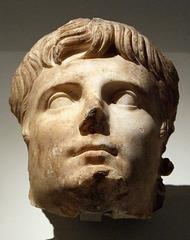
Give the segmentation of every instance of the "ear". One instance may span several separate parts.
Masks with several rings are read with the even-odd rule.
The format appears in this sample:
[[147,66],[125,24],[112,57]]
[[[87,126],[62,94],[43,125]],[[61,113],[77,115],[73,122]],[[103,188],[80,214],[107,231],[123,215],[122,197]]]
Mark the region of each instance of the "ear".
[[22,135],[25,142],[28,147],[29,141],[29,125],[28,121],[26,121],[22,123]]
[[[160,138],[162,141],[162,150],[161,154],[163,154],[165,152],[166,148],[166,144],[168,139],[169,131],[169,120],[167,119],[166,121],[162,122],[162,124],[160,128]],[[174,166],[172,162],[167,158],[163,158],[161,157],[160,167],[159,170],[159,174],[162,176],[166,176],[170,175],[174,168]]]
[[168,119],[164,121],[164,123],[163,121],[161,126],[160,129],[160,140],[161,138],[166,145],[166,143],[168,138],[169,128],[169,120]]

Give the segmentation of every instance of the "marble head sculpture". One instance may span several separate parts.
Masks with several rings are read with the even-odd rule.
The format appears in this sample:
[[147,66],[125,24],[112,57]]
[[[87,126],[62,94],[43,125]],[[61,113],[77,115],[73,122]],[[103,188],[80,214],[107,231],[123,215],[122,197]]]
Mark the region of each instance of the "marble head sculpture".
[[38,207],[63,216],[74,217],[82,213],[96,213],[117,218],[149,218],[153,211],[161,207],[163,203],[165,190],[161,176],[169,175],[173,169],[173,165],[168,158],[162,158],[169,136],[174,130],[174,123],[178,101],[178,76],[176,70],[171,61],[155,48],[151,42],[132,27],[124,24],[95,18],[96,19],[76,19],[71,21],[38,41],[26,55],[17,70],[13,78],[10,102],[11,110],[17,118],[22,127],[22,133],[28,148],[29,158],[28,166],[30,185],[29,197],[32,204]]

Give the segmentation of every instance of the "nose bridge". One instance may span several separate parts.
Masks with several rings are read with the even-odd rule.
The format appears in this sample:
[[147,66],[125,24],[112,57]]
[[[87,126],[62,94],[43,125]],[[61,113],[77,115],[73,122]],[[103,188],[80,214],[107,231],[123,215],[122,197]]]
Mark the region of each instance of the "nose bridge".
[[86,97],[86,104],[87,109],[86,109],[87,111],[92,109],[93,108],[103,108],[104,106],[103,101],[101,95],[101,93],[99,89],[98,90],[94,89],[91,89],[91,91],[89,91]]
[[109,135],[109,133],[108,114],[106,112],[105,105],[101,96],[101,92],[94,89],[92,89],[86,94],[83,112],[82,120],[79,127],[79,130],[82,135],[85,135],[97,133],[105,135]]

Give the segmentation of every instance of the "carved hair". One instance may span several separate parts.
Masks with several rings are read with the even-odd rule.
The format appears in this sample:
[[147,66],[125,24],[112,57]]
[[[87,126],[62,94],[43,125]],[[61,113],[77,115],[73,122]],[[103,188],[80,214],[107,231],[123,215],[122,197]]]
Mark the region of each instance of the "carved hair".
[[179,95],[178,92],[178,76],[176,70],[171,61],[166,58],[162,53],[155,49],[154,45],[144,36],[137,32],[133,27],[119,23],[96,18],[94,19],[76,19],[71,21],[59,28],[55,31],[45,36],[38,41],[26,55],[15,73],[13,78],[11,95],[10,100],[11,111],[15,114],[21,124],[23,123],[27,107],[28,98],[34,82],[41,72],[43,68],[48,68],[60,63],[69,56],[80,52],[84,52],[82,58],[87,58],[100,57],[107,53],[110,49],[114,47],[118,53],[125,59],[130,60],[135,63],[143,65],[147,69],[154,75],[157,80],[159,93],[161,101],[161,113],[162,121],[166,122],[167,128],[167,138],[174,131],[174,127],[173,123],[175,119]]

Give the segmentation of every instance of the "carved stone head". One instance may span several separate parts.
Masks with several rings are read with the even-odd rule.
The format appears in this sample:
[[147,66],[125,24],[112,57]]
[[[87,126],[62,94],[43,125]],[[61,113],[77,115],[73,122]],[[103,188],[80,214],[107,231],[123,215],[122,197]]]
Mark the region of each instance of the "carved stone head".
[[29,197],[33,205],[63,216],[74,217],[81,213],[98,213],[116,218],[125,218],[129,217],[142,218],[150,218],[152,211],[161,207],[163,202],[165,188],[162,182],[161,176],[170,174],[173,169],[173,165],[167,158],[163,159],[162,155],[166,148],[166,144],[170,135],[174,130],[174,123],[178,101],[178,75],[171,61],[156,49],[151,42],[132,27],[124,24],[104,20],[97,19],[79,19],[73,20],[38,41],[26,55],[16,72],[13,79],[10,101],[11,109],[22,126],[22,133],[28,148],[29,156],[28,166],[30,183],[30,190]]

